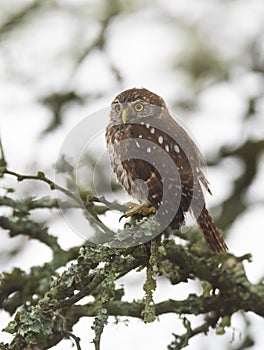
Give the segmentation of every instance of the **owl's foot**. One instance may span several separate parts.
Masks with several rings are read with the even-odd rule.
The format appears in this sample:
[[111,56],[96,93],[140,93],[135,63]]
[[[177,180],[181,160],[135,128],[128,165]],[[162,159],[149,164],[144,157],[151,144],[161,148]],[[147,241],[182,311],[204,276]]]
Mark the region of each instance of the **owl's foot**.
[[120,217],[119,222],[125,217],[126,218],[136,215],[145,216],[147,216],[151,214],[155,214],[156,210],[154,207],[149,207],[143,204],[137,204],[132,202],[128,202],[123,204],[129,208],[129,209],[125,214]]

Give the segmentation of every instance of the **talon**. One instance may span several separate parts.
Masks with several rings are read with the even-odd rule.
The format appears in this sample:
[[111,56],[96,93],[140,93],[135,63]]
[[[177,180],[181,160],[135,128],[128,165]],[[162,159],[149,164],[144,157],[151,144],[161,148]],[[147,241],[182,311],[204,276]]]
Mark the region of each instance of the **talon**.
[[124,213],[119,219],[119,223],[120,223],[122,219],[126,217],[126,215]]

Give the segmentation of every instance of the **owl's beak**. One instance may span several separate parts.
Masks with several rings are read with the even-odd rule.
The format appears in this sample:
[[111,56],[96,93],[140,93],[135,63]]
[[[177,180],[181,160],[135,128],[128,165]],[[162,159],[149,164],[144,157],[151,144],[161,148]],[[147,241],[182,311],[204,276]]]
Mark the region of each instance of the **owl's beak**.
[[123,109],[121,113],[122,121],[124,124],[126,123],[128,114],[128,109],[126,108],[124,109]]

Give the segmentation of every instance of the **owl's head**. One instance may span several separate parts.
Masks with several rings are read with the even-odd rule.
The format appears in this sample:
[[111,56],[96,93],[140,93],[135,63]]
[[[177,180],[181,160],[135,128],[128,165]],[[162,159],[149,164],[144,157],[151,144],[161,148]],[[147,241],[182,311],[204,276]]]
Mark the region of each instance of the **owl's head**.
[[143,118],[149,117],[154,118],[158,118],[161,114],[163,109],[166,108],[166,104],[162,98],[154,93],[144,88],[139,89],[137,88],[133,88],[124,91],[115,97],[111,105],[111,112],[110,116],[112,121],[117,123],[121,123],[138,122]]

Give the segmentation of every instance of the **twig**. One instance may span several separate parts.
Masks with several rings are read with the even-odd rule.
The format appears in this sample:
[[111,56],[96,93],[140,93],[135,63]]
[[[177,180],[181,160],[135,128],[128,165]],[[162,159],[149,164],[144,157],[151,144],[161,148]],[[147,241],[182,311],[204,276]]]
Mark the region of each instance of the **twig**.
[[71,338],[73,339],[76,345],[77,349],[77,350],[81,350],[80,342],[80,338],[76,336],[71,332],[67,330],[67,321],[65,317],[58,312],[59,313],[57,313],[60,318],[61,318],[63,325],[63,333],[64,333],[66,337]]
[[116,210],[121,212],[125,212],[129,209],[124,205],[122,205],[117,203],[109,202],[104,196],[100,197],[96,197],[92,196],[93,197],[90,197],[86,200],[93,202],[98,202],[106,205],[109,209],[114,210]]
[[76,336],[72,333],[68,331],[65,332],[65,333],[67,336],[72,338],[75,342],[77,349],[77,350],[81,350],[80,342],[80,338]]
[[213,317],[208,317],[207,321],[203,323],[203,324],[193,329],[191,327],[190,321],[185,318],[184,316],[183,320],[183,324],[186,329],[186,333],[185,333],[181,335],[173,334],[175,338],[175,342],[174,340],[168,347],[169,350],[178,350],[182,349],[188,345],[190,339],[194,336],[201,333],[205,333],[205,334],[209,331],[210,327],[214,327],[215,326],[217,322],[219,317],[217,316],[211,316]]
[[95,212],[89,207],[89,203],[87,203],[87,206],[82,200],[77,198],[72,192],[57,184],[53,181],[46,177],[44,173],[40,171],[35,175],[23,175],[13,171],[11,171],[6,168],[1,173],[11,175],[16,177],[18,181],[29,180],[38,180],[47,183],[50,187],[51,190],[57,190],[63,193],[75,201],[79,206],[84,208],[86,209],[88,214],[88,218],[91,222],[92,224],[95,223],[104,233],[108,233],[109,234],[114,235],[114,231],[113,233],[108,227],[104,225]]
[[50,187],[51,190],[58,190],[63,193],[65,194],[69,197],[75,200],[79,205],[83,206],[83,202],[74,195],[73,193],[59,185],[58,185],[53,181],[47,178],[43,172],[39,171],[37,174],[38,175],[23,175],[7,169],[6,168],[3,172],[4,174],[8,174],[16,177],[18,181],[29,180],[38,180],[47,183]]

